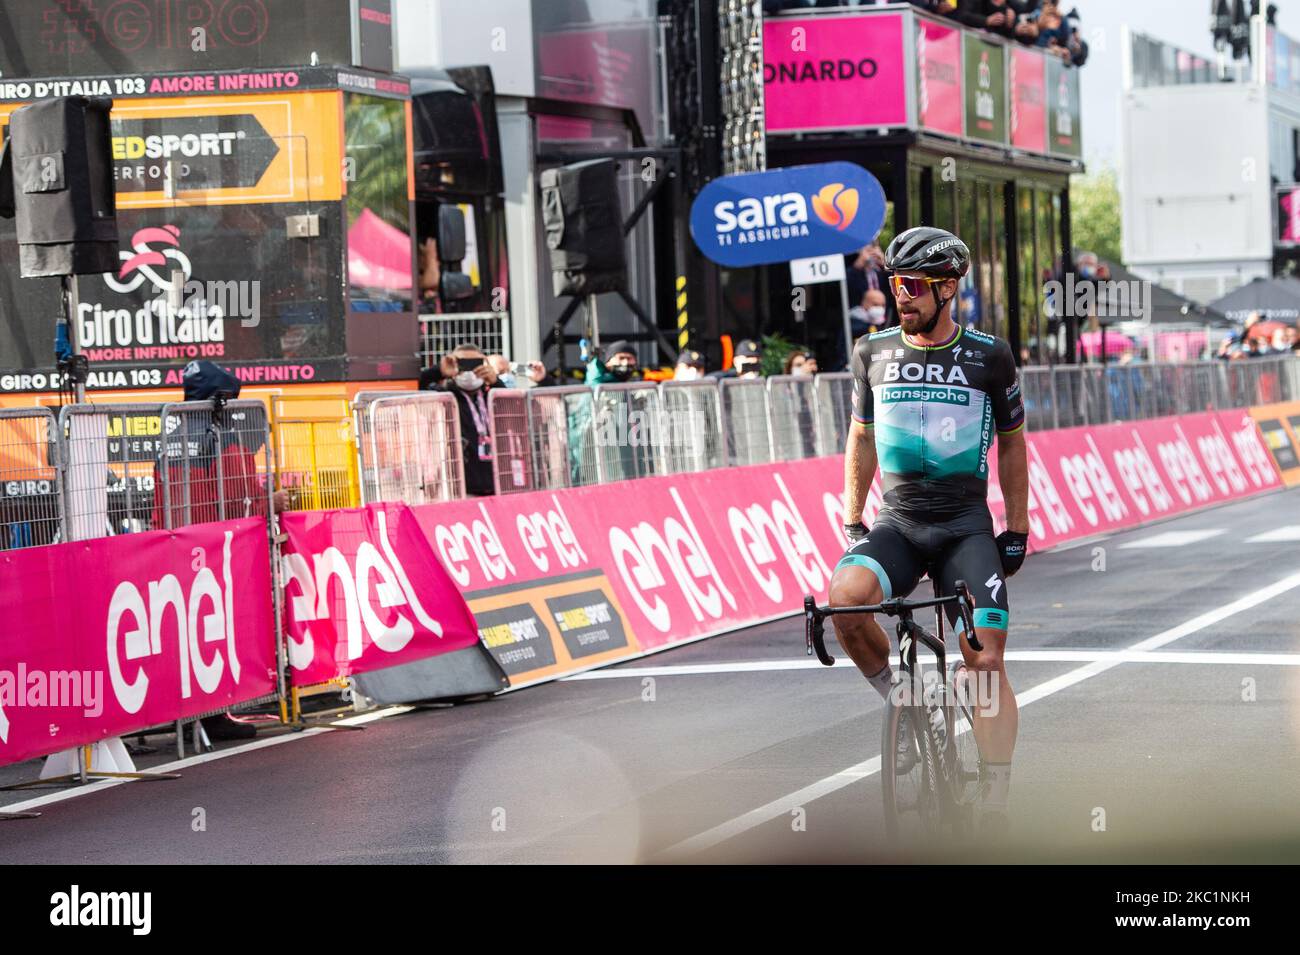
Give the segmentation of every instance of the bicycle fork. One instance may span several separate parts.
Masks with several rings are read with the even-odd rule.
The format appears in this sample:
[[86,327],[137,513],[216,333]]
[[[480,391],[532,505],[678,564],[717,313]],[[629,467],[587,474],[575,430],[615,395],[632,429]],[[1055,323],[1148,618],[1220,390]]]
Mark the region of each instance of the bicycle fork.
[[[925,687],[918,661],[918,647],[922,644],[933,653],[936,659],[936,672],[941,683],[946,679],[946,653],[943,639],[930,633],[910,619],[900,620],[896,627],[900,657],[901,686],[908,695],[903,702],[908,708],[919,745],[927,747],[930,759],[926,761],[935,767],[935,786],[951,793],[954,768],[952,754],[952,723],[946,686],[933,691]],[[939,700],[927,698],[932,692],[937,692]],[[942,799],[940,805],[949,806],[949,799]]]

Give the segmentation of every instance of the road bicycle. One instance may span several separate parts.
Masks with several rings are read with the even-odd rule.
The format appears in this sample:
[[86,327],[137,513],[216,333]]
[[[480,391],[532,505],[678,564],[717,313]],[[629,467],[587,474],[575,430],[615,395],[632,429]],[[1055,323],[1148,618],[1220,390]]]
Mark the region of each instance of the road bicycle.
[[[836,663],[824,643],[824,620],[832,615],[881,614],[898,618],[899,678],[889,696],[882,730],[881,772],[886,830],[891,840],[902,843],[914,837],[932,840],[948,834],[960,839],[971,835],[979,780],[979,755],[973,732],[970,678],[962,661],[947,669],[942,608],[955,603],[971,648],[978,652],[983,648],[975,635],[972,598],[965,582],[958,580],[951,596],[940,596],[937,581],[933,600],[890,599],[875,605],[844,607],[817,606],[814,596],[804,598],[806,649],[828,667]],[[937,636],[913,620],[914,611],[936,608]],[[923,645],[934,655],[935,667],[923,669],[917,650]],[[905,743],[898,742],[906,716],[911,728]]]

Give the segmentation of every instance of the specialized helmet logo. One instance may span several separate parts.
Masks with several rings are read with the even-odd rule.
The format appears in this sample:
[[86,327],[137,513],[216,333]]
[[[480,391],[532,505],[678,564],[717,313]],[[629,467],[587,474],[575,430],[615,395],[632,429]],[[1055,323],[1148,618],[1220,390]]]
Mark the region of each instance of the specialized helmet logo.
[[856,216],[859,205],[859,194],[856,188],[845,188],[842,183],[833,183],[823,187],[819,192],[812,196],[813,210],[822,222],[841,231],[848,228]]

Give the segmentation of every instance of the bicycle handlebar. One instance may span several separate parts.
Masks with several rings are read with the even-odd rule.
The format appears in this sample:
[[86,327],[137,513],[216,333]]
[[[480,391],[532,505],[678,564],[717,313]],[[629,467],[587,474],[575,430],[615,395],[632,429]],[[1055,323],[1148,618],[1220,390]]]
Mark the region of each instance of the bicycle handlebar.
[[910,622],[913,611],[956,603],[969,645],[977,652],[984,649],[975,634],[973,615],[973,603],[968,586],[962,579],[955,582],[954,595],[926,600],[911,601],[901,598],[892,598],[879,604],[848,607],[819,607],[812,596],[806,596],[804,603],[806,634],[806,650],[808,655],[816,654],[820,662],[828,667],[834,665],[835,659],[826,649],[824,641],[824,619],[832,615],[878,613],[899,618]]

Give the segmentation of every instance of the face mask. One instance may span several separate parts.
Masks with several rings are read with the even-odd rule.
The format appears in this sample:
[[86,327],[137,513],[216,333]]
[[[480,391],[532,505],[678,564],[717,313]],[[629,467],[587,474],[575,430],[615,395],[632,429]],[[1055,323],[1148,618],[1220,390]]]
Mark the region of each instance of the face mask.
[[498,375],[498,380],[506,389],[512,389],[516,387],[516,379],[513,373],[506,372]]
[[684,366],[677,371],[675,375],[675,380],[682,381],[693,381],[699,379],[699,371],[693,366]]
[[461,390],[468,392],[472,392],[478,390],[484,383],[482,379],[472,371],[465,371],[457,374],[454,379],[455,385]]
[[792,375],[795,377],[812,377],[813,373],[806,364],[792,369]]
[[886,312],[885,306],[873,306],[866,309],[868,321],[872,324],[879,324],[883,322]]
[[634,371],[633,367],[624,365],[617,365],[606,368],[610,375],[618,382],[625,382],[630,379]]

